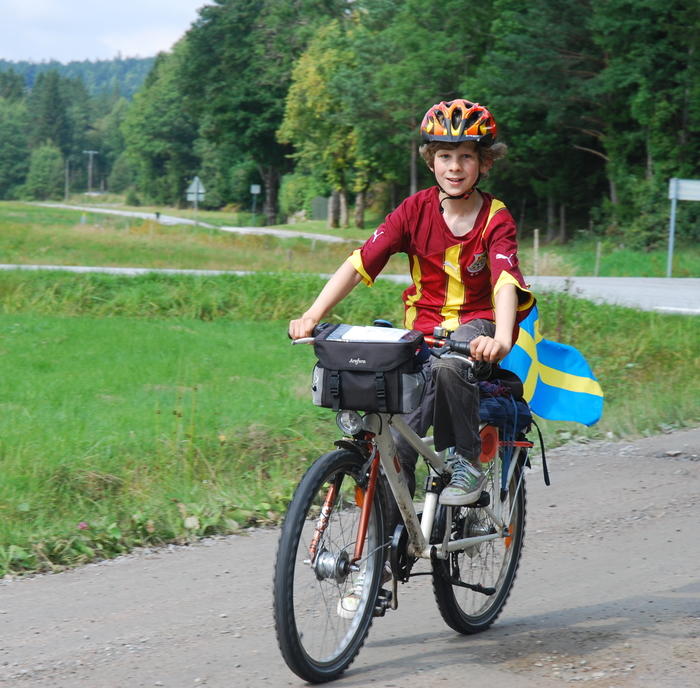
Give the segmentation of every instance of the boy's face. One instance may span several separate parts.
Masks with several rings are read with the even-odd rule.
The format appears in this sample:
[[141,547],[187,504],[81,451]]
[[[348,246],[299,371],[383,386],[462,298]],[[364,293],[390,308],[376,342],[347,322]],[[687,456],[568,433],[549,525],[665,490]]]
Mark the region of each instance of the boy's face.
[[491,161],[481,161],[476,143],[469,141],[460,143],[458,147],[438,149],[435,154],[432,168],[439,186],[450,195],[461,195],[472,189],[477,182],[480,174],[485,174],[491,168]]

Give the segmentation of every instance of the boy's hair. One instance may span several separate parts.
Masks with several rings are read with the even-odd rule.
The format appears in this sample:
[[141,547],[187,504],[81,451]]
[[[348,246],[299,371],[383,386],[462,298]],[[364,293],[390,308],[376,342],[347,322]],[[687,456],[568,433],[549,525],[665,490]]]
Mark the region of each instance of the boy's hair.
[[[453,150],[460,146],[462,142],[455,142],[435,141],[433,142],[423,143],[419,148],[420,153],[430,169],[434,167],[434,158],[437,151],[441,149]],[[507,147],[505,143],[497,142],[490,146],[484,146],[477,144],[476,147],[481,161],[494,161],[505,156],[507,152]]]

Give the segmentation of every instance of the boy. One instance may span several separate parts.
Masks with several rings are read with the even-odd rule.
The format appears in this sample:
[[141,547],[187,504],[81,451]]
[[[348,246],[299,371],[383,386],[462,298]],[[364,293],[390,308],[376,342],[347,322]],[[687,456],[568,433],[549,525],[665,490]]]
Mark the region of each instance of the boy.
[[[393,253],[403,252],[408,255],[413,284],[404,292],[405,327],[432,334],[435,327],[445,328],[457,339],[470,342],[471,356],[476,360],[495,364],[508,354],[517,336],[517,322],[525,317],[534,304],[518,266],[515,222],[503,203],[476,188],[480,179],[505,152],[505,144],[496,143],[497,125],[489,110],[477,103],[461,99],[436,104],[428,110],[421,124],[422,145],[420,151],[438,184],[408,197],[391,213],[359,250],[355,251],[330,279],[309,309],[298,319],[290,321],[289,334],[295,339],[310,335],[315,325],[362,280],[370,287]],[[405,419],[420,437],[433,425],[436,451],[454,447],[451,482],[440,494],[440,504],[455,506],[468,505],[479,499],[486,478],[480,468],[479,409],[478,384],[469,381],[465,363],[454,357],[429,361],[432,369],[423,404]],[[397,453],[414,490],[417,452],[397,437]]]

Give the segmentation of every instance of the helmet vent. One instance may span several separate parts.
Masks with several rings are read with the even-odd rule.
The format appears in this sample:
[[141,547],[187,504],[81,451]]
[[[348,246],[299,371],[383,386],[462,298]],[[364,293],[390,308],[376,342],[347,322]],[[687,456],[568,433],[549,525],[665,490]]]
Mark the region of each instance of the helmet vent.
[[478,111],[472,111],[469,115],[466,121],[465,129],[468,129],[479,121],[482,116],[482,113]]

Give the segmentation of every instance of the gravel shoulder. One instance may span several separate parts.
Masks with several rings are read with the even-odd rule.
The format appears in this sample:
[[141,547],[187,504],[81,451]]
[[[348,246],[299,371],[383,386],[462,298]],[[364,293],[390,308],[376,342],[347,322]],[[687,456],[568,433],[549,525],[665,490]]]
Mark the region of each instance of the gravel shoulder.
[[[511,688],[556,686],[583,683],[592,688],[696,688],[700,667],[700,548],[696,543],[700,505],[700,427],[634,441],[570,444],[547,453],[553,485],[546,489],[537,464],[528,477],[528,516],[525,548],[514,590],[498,622],[487,632],[470,638],[457,635],[444,625],[434,604],[429,578],[418,578],[399,588],[399,609],[376,621],[363,650],[338,684],[346,686],[400,686],[416,680],[451,688],[478,681]],[[0,582],[0,685],[56,688],[165,686],[179,688],[201,685],[220,687],[297,686],[305,685],[286,669],[277,649],[271,613],[272,566],[279,531],[255,530],[241,536],[205,540],[193,546],[148,550],[63,573]]]

